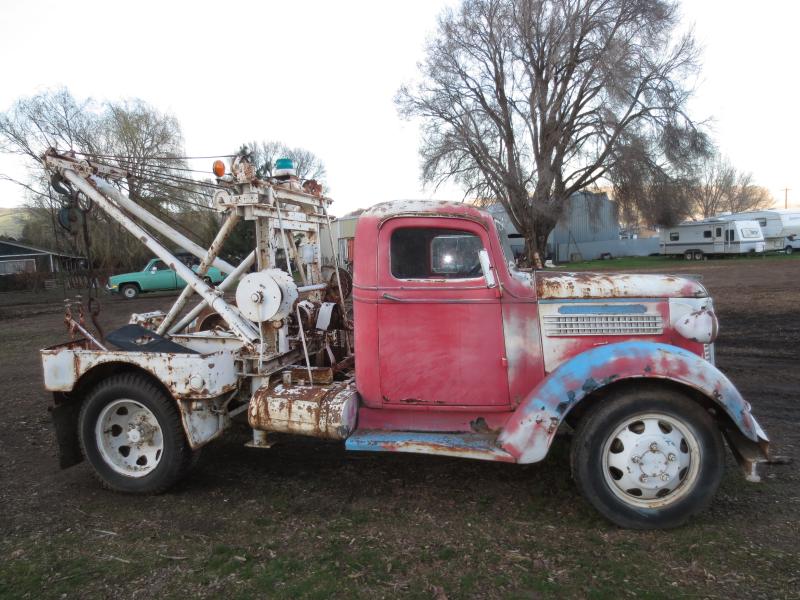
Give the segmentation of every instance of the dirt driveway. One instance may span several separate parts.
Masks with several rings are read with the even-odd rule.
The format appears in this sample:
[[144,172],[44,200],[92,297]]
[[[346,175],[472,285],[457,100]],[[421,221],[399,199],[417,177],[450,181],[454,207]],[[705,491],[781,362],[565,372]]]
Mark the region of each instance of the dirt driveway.
[[[291,438],[269,450],[245,449],[246,428],[208,446],[192,476],[171,492],[157,497],[124,496],[102,490],[85,464],[59,471],[37,349],[66,339],[58,301],[0,306],[0,357],[5,403],[0,419],[0,597],[313,597],[488,597],[643,597],[800,598],[800,478],[797,465],[800,453],[800,259],[777,257],[770,259],[731,260],[688,265],[678,270],[700,274],[715,298],[722,329],[717,348],[717,364],[737,384],[773,441],[773,453],[793,458],[794,464],[769,467],[762,484],[746,484],[730,459],[727,475],[712,507],[682,529],[668,532],[622,531],[602,520],[578,495],[568,473],[568,438],[559,439],[549,458],[540,465],[519,466],[423,456],[346,454],[340,445]],[[143,297],[135,301],[105,300],[102,318],[107,328],[124,324],[130,312],[166,308],[171,298]]]

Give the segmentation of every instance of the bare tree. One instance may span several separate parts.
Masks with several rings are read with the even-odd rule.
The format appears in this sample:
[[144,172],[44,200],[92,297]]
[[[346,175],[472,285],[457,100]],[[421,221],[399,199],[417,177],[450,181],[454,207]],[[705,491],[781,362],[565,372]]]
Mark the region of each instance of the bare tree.
[[[31,169],[28,181],[14,181],[25,189],[32,221],[25,230],[29,241],[73,252],[87,252],[81,245],[80,236],[70,235],[57,225],[57,214],[64,204],[63,199],[50,191],[48,178],[41,166],[41,156],[49,147],[74,151],[94,162],[120,167],[130,174],[122,185],[133,200],[143,204],[201,243],[210,227],[187,226],[183,213],[207,208],[210,204],[209,193],[200,189],[187,175],[181,131],[178,121],[170,115],[162,113],[140,100],[98,104],[91,100],[77,101],[65,88],[16,101],[10,110],[0,115],[0,151],[21,156]],[[94,262],[99,267],[129,267],[140,264],[148,253],[139,242],[124,233],[121,226],[97,210],[92,210],[88,222]]]
[[42,154],[48,147],[58,147],[65,150],[82,150],[92,146],[91,140],[97,133],[97,121],[95,117],[97,106],[90,98],[78,103],[67,90],[62,88],[55,91],[42,93],[32,97],[18,99],[8,112],[0,114],[0,152],[19,155],[35,163],[40,163]]
[[613,182],[613,194],[621,221],[626,229],[637,229],[643,226],[649,227],[660,226],[670,227],[692,216],[694,208],[694,197],[696,185],[690,168],[669,169],[661,162],[653,158],[657,153],[654,149],[646,147],[647,140],[638,139],[627,141],[617,149],[615,159],[609,168],[608,176]]
[[691,91],[683,82],[698,69],[698,54],[691,33],[677,34],[678,8],[675,0],[464,0],[457,10],[446,10],[440,18],[437,35],[428,45],[420,83],[401,88],[396,99],[402,116],[422,118],[422,154],[423,179],[437,184],[451,178],[464,185],[468,193],[498,198],[518,231],[525,237],[528,258],[536,264],[568,196],[608,176],[623,147],[645,139],[641,147],[656,151],[663,167],[684,161],[691,151],[703,147],[706,139],[684,110]]
[[279,141],[254,142],[242,146],[250,155],[252,161],[257,167],[259,177],[266,177],[271,176],[275,160],[279,158],[289,158],[293,160],[297,176],[302,179],[313,179],[322,182],[326,175],[326,170],[322,160],[310,151],[300,147],[290,147]]
[[752,174],[738,171],[727,158],[716,157],[703,163],[697,178],[695,202],[695,213],[702,218],[712,217],[722,212],[742,212],[767,208],[773,204],[773,199],[767,190],[754,184]]

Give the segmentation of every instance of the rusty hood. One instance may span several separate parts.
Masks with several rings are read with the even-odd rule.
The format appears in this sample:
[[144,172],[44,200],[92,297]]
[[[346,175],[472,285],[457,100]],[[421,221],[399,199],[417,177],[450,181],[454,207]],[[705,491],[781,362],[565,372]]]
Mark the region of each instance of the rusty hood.
[[699,298],[708,296],[707,289],[698,281],[688,277],[671,275],[651,274],[637,274],[548,272],[536,271],[535,282],[538,299],[601,298]]

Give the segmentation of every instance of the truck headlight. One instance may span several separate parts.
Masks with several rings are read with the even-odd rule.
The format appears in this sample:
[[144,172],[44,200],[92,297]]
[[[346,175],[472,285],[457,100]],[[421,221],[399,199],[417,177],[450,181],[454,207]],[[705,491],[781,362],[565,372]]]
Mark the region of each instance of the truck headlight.
[[692,341],[704,344],[712,344],[718,335],[718,320],[713,310],[711,300],[707,298],[701,299],[670,299],[670,319],[672,327],[683,337]]

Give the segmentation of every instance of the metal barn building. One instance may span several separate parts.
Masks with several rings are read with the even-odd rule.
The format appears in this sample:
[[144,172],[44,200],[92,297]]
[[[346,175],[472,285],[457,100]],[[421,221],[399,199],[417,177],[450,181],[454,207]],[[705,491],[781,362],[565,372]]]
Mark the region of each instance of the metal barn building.
[[[658,252],[658,241],[638,240],[621,240],[619,223],[615,204],[608,198],[607,194],[582,191],[574,194],[568,200],[561,218],[548,238],[547,257],[559,262],[567,262],[577,260],[589,260],[609,256],[645,255]],[[496,203],[487,209],[502,222],[511,238],[511,244],[517,254],[523,253],[524,243],[511,223],[502,205]]]

